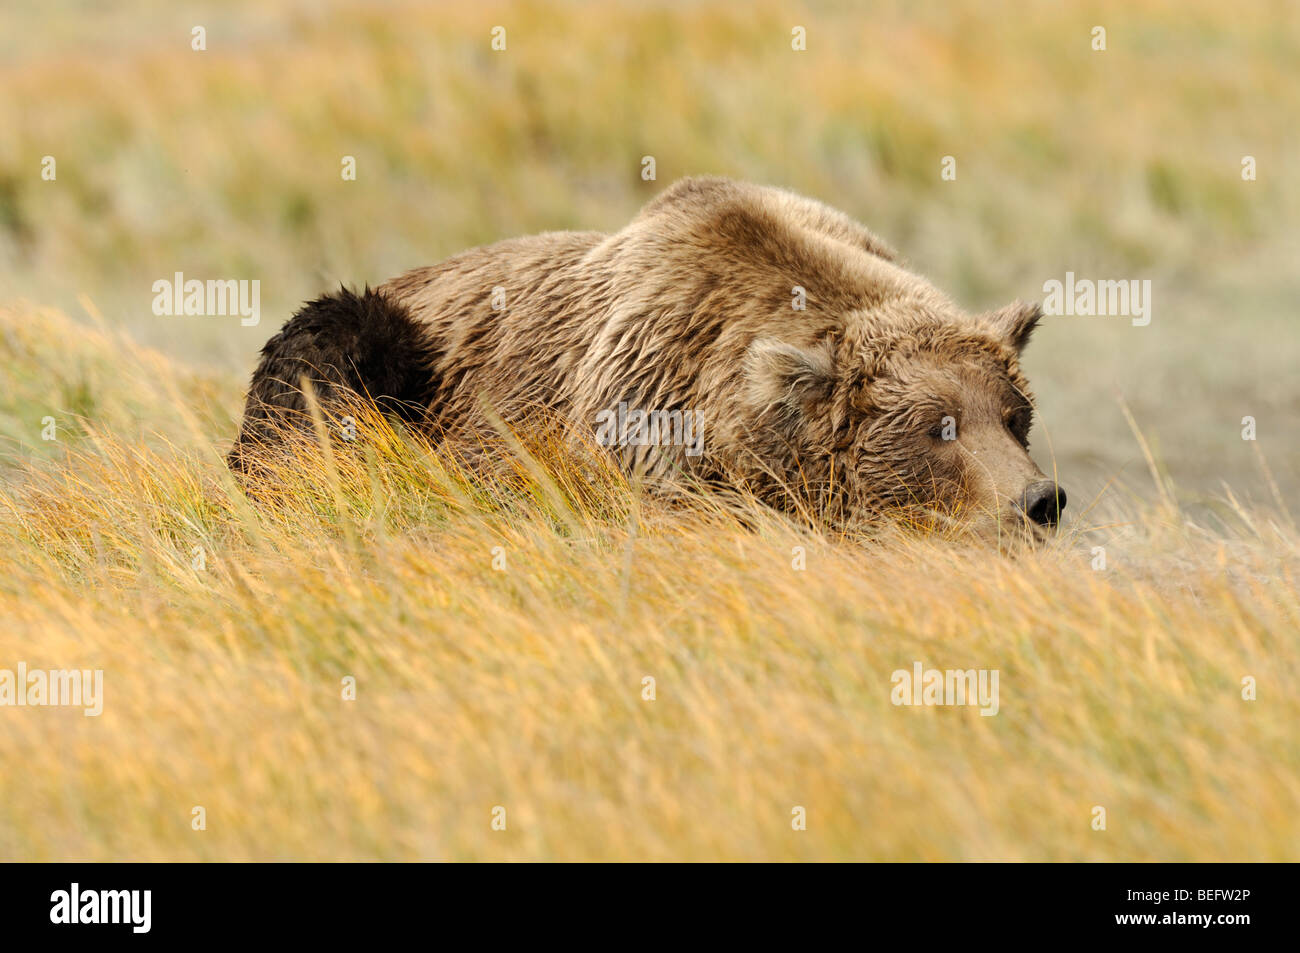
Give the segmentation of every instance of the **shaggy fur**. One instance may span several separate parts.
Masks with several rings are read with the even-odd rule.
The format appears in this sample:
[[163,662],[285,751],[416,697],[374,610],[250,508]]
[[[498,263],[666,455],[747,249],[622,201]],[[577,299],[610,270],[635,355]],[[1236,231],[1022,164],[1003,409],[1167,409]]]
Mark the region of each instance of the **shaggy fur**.
[[[989,525],[1008,522],[1026,486],[1044,477],[1026,453],[1031,401],[1017,358],[1039,317],[1038,308],[1017,303],[990,315],[970,316],[922,278],[904,269],[889,246],[839,211],[784,191],[714,178],[683,179],[650,203],[618,233],[548,233],[473,249],[433,266],[411,271],[359,296],[345,291],[307,304],[265,347],[232,463],[271,434],[263,424],[279,411],[304,411],[296,381],[306,371],[326,389],[347,388],[384,402],[451,440],[488,427],[485,407],[509,421],[526,421],[533,408],[559,414],[581,429],[594,430],[600,413],[625,405],[648,411],[691,411],[703,435],[703,454],[691,457],[683,446],[626,446],[618,449],[624,465],[665,483],[683,475],[747,486],[778,506],[805,501],[838,521],[908,504],[975,509]],[[955,420],[957,440],[943,440],[945,417]],[[806,309],[794,309],[795,287],[805,289]]]
[[386,411],[411,421],[422,421],[436,390],[435,375],[441,353],[436,344],[406,309],[367,287],[360,295],[345,289],[306,304],[262,349],[262,357],[249,390],[241,431],[227,461],[234,470],[246,469],[249,448],[273,442],[283,434],[282,423],[310,427],[310,414],[302,383],[306,378],[322,407],[328,407],[345,393],[367,395]]

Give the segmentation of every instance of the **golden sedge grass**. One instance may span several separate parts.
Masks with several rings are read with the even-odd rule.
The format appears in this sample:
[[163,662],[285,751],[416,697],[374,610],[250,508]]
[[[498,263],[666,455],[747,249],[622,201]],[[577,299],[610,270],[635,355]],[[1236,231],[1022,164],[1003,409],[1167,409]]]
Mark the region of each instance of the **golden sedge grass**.
[[[487,473],[371,415],[358,418],[358,441],[304,439],[295,456],[274,461],[275,497],[246,497],[220,462],[230,430],[190,409],[191,371],[93,329],[78,345],[118,370],[97,400],[102,412],[45,449],[11,448],[0,498],[0,666],[104,669],[104,714],[59,708],[0,708],[0,856],[15,859],[610,859],[1147,860],[1294,859],[1300,827],[1297,545],[1289,521],[1224,501],[1222,526],[1194,525],[1168,498],[1154,508],[1111,494],[1058,540],[1012,558],[904,528],[855,539],[812,528],[737,497],[704,496],[666,506],[630,483],[598,456],[522,441]],[[998,669],[1000,711],[892,705],[890,674],[919,662],[937,669]],[[142,393],[158,401],[153,434],[130,415]],[[214,385],[226,407],[238,406],[238,382]],[[1256,681],[1258,700],[1242,699],[1244,677]],[[807,830],[791,829],[795,808],[806,809]],[[1106,830],[1092,829],[1095,807],[1106,808]],[[206,830],[192,829],[193,808],[205,809]],[[492,830],[495,807],[505,808],[506,830]]]

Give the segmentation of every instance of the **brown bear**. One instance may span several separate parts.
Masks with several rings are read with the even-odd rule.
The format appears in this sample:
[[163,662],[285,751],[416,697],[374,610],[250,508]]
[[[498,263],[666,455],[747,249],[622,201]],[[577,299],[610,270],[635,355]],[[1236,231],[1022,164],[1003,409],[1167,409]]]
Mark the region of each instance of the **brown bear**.
[[667,486],[686,479],[746,488],[778,507],[803,507],[835,522],[856,523],[897,508],[915,509],[995,535],[1012,528],[1036,535],[1056,524],[1066,496],[1027,455],[1033,403],[1017,360],[1042,312],[1019,302],[990,313],[969,316],[927,281],[905,269],[894,252],[870,231],[836,210],[783,190],[710,177],[681,180],[648,204],[626,228],[614,233],[556,232],[499,242],[402,275],[359,295],[345,289],[307,304],[264,347],[230,465],[243,470],[255,448],[275,440],[283,422],[308,411],[300,382],[308,376],[323,405],[344,394],[362,395],[447,441],[488,429],[494,417],[524,427],[535,411],[549,411],[612,448],[626,468]]

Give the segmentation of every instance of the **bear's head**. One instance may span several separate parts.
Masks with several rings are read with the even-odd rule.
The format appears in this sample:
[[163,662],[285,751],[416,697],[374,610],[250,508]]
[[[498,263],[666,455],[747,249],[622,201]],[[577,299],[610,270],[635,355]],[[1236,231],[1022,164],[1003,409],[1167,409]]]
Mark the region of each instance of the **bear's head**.
[[757,455],[772,463],[768,473],[780,473],[785,491],[811,498],[832,521],[850,523],[890,510],[921,514],[930,525],[958,526],[990,539],[1040,539],[1058,524],[1066,493],[1031,460],[1027,450],[1034,403],[1019,368],[1019,356],[1042,314],[1038,306],[1018,303],[978,317],[958,314],[930,299],[898,299],[814,332],[816,339],[799,343],[762,337],[749,348],[746,369]]

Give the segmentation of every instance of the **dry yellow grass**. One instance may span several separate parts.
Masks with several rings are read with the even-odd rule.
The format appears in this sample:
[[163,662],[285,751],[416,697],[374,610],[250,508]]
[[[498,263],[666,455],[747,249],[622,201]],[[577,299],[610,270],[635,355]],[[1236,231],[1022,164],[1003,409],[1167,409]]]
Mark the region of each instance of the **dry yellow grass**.
[[[1070,529],[1054,546],[1014,559],[900,532],[869,540],[836,539],[743,504],[703,498],[684,509],[665,509],[589,460],[520,458],[511,478],[473,477],[398,434],[362,423],[363,442],[289,472],[276,509],[252,507],[230,482],[219,458],[238,384],[199,377],[104,331],[77,330],[83,367],[110,366],[94,421],[39,453],[11,454],[0,499],[0,667],[103,668],[105,711],[0,707],[0,857],[8,859],[515,859],[1296,860],[1300,833],[1297,536],[1287,521],[1225,505],[1222,527],[1196,527],[1174,509],[1103,500],[1081,523],[1098,526],[1102,509],[1129,513],[1105,529]],[[999,670],[1000,712],[892,706],[890,673],[919,661],[928,667]],[[65,352],[30,339],[33,311],[0,311],[0,334],[23,389],[45,386]],[[73,324],[54,312],[39,315],[52,339],[72,340]],[[1107,547],[1107,570],[1091,569],[1093,545]],[[1242,677],[1258,681],[1258,700],[1242,700]],[[1095,805],[1107,809],[1107,830],[1090,828]],[[191,829],[193,807],[206,808],[206,831]],[[792,830],[794,807],[807,809],[807,830]],[[491,829],[494,807],[505,807],[507,830]],[[341,697],[344,677],[356,678],[356,701]],[[793,548],[806,549],[806,569],[792,569]],[[148,427],[131,410],[152,399]],[[644,677],[655,678],[655,700],[643,700]]]
[[[620,3],[257,2],[234,0],[202,15],[153,0],[98,6],[54,0],[0,7],[0,386],[0,664],[104,669],[105,712],[0,707],[0,859],[1296,859],[1300,854],[1298,533],[1284,503],[1300,485],[1294,261],[1300,194],[1293,186],[1300,36],[1294,4],[1127,0],[990,9],[986,3]],[[473,476],[390,430],[286,472],[277,508],[248,505],[221,465],[253,352],[298,302],[340,281],[374,283],[482,242],[561,227],[615,229],[673,178],[707,171],[795,188],[860,217],[971,309],[1032,297],[1063,272],[1153,279],[1159,308],[1149,328],[1079,317],[1048,320],[1026,357],[1042,412],[1035,453],[1052,445],[1071,496],[1070,524],[1056,544],[1013,560],[912,533],[842,540],[731,500],[666,509],[593,462],[546,450],[498,480]],[[152,281],[176,272],[262,281],[263,324],[157,317],[150,309]],[[1000,671],[1000,712],[893,706],[889,676],[914,664]],[[1225,479],[1248,502],[1200,497]],[[88,311],[89,324],[16,298]],[[489,49],[495,24],[509,29],[509,53]],[[1239,439],[1243,416],[1258,418],[1259,442]],[[794,24],[808,28],[808,50],[789,49]],[[207,29],[207,50],[190,49],[195,19]],[[957,157],[958,179],[939,178],[942,156]],[[640,179],[645,154],[657,157],[658,181]],[[357,180],[340,178],[341,156],[357,157]],[[1094,25],[1108,29],[1108,50],[1090,49]],[[1258,180],[1241,179],[1244,155],[1258,159]],[[1094,805],[1107,808],[1107,831],[1092,830]],[[191,829],[193,807],[207,808],[207,830]],[[507,830],[490,829],[493,807],[506,808]],[[807,809],[807,830],[791,830],[793,807]],[[40,439],[48,415],[60,439]]]
[[[172,355],[245,375],[260,345],[301,302],[341,283],[374,284],[481,243],[558,228],[616,230],[667,184],[685,174],[718,173],[794,189],[845,210],[895,245],[914,267],[974,311],[1041,296],[1044,280],[1080,276],[1153,280],[1154,319],[1143,329],[1122,320],[1062,316],[1045,321],[1025,359],[1071,495],[1090,497],[1117,472],[1136,480],[1143,469],[1113,395],[1121,394],[1188,493],[1213,492],[1225,478],[1247,498],[1262,499],[1252,452],[1239,438],[1240,418],[1251,414],[1283,488],[1300,488],[1300,396],[1293,383],[1300,194],[1287,170],[1297,167],[1294,117],[1300,114],[1300,7],[1286,0],[1227,6],[1219,0],[1107,0],[991,6],[978,0],[789,3],[784,0],[580,3],[539,0],[463,3],[398,0],[229,0],[210,12],[151,0],[100,4],[50,0],[0,6],[0,303],[20,296],[75,311],[77,294],[91,294],[111,323]],[[152,282],[175,274],[261,281],[262,323],[157,317],[151,310]],[[508,50],[490,49],[492,26],[508,29]],[[657,157],[657,180],[641,180],[644,155]],[[808,49],[791,50],[793,26],[806,27]],[[357,158],[356,181],[341,178],[342,156]],[[44,155],[58,160],[57,181],[41,178]],[[1258,160],[1257,180],[1241,179],[1244,155]],[[206,27],[207,50],[190,48],[194,26]],[[1107,29],[1107,51],[1092,50],[1094,26]],[[957,160],[957,179],[940,178],[943,156]]]

